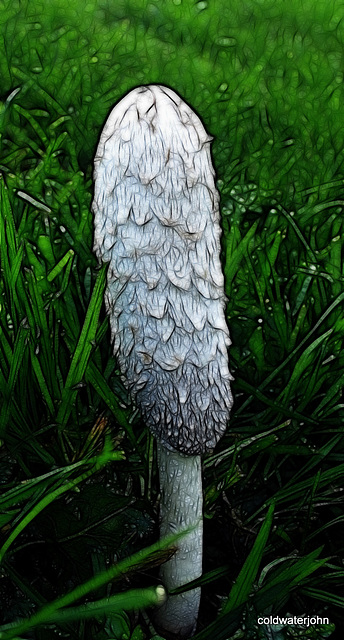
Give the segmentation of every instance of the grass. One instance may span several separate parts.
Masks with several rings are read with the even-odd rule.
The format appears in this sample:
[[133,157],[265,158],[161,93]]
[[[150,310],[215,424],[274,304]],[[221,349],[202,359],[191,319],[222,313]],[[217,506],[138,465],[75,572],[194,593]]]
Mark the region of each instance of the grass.
[[140,611],[159,599],[157,567],[169,552],[156,546],[158,502],[154,445],[125,391],[110,350],[108,321],[102,305],[105,277],[92,254],[92,164],[98,136],[111,106],[136,84],[164,83],[175,89],[197,110],[214,139],[212,150],[221,196],[228,321],[232,339],[230,355],[235,403],[228,431],[213,454],[204,459],[205,509],[205,562],[198,638],[304,639],[303,629],[258,627],[258,614],[320,615],[329,617],[330,625],[309,627],[306,637],[320,639],[343,631],[343,444],[343,239],[344,129],[340,118],[343,99],[342,53],[344,38],[341,1],[273,1],[176,0],[157,4],[146,0],[33,3],[3,2],[0,32],[0,70],[2,81],[0,111],[0,241],[1,263],[0,298],[0,509],[2,576],[0,587],[0,638],[64,637],[150,639],[155,635],[146,613],[133,610],[133,596]]

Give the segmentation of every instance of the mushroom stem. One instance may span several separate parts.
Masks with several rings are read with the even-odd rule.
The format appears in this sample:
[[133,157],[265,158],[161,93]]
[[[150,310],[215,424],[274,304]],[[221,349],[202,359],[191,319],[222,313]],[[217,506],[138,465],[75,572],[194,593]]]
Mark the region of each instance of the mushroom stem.
[[[203,534],[202,511],[202,488],[201,459],[200,455],[190,456],[185,456],[175,451],[170,451],[158,443],[158,459],[161,497],[160,514],[160,535],[163,537],[187,528],[192,529],[178,543],[178,547],[173,557],[161,566],[160,577],[167,590],[170,591],[200,577],[202,573],[202,540]],[[201,591],[200,587],[181,594],[169,596],[165,603],[157,611],[155,617],[155,625],[166,637],[179,638],[189,638],[195,631],[197,622]]]

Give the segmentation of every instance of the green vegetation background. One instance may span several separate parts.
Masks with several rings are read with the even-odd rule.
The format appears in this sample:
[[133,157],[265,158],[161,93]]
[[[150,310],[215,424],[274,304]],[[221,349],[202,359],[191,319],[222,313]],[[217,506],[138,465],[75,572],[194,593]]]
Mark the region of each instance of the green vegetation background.
[[[235,403],[228,431],[213,455],[204,459],[205,493],[205,572],[198,638],[324,638],[342,630],[343,586],[343,379],[343,209],[344,165],[343,86],[344,4],[338,0],[251,0],[79,1],[54,0],[49,2],[11,0],[0,5],[0,164],[1,178],[0,225],[1,276],[0,287],[0,483],[1,570],[0,589],[0,638],[91,638],[152,638],[154,633],[145,608],[157,601],[158,565],[167,554],[157,541],[158,496],[154,444],[126,395],[110,352],[108,324],[102,304],[105,278],[92,253],[92,162],[99,134],[111,106],[134,86],[155,82],[170,85],[196,110],[215,139],[212,147],[222,204],[224,265],[228,300],[228,319],[233,343],[230,353]],[[331,624],[307,628],[256,626],[257,614],[328,615]]]

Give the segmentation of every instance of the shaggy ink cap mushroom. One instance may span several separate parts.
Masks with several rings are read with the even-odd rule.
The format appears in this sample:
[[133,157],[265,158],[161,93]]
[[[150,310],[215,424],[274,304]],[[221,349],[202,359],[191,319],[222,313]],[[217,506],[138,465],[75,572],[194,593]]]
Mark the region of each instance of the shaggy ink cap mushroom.
[[224,282],[220,260],[220,229],[219,196],[215,186],[210,150],[211,139],[200,120],[187,104],[171,89],[157,84],[136,88],[125,96],[112,110],[101,135],[95,160],[95,190],[93,206],[95,217],[95,237],[94,248],[99,259],[109,263],[106,304],[109,315],[114,349],[125,383],[136,402],[147,425],[164,446],[187,455],[201,454],[212,449],[225,431],[232,404],[227,350],[231,342],[225,316]]

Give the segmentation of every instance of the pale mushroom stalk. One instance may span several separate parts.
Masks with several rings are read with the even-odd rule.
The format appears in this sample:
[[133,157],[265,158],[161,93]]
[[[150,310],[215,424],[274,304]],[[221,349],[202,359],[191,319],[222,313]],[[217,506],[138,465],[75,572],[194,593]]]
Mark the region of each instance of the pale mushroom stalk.
[[[226,428],[232,403],[227,351],[230,341],[225,316],[224,283],[220,260],[220,231],[219,196],[215,186],[210,150],[211,140],[197,115],[174,91],[158,84],[135,88],[114,107],[102,131],[95,159],[95,189],[92,207],[95,215],[95,235],[94,248],[99,259],[109,263],[106,302],[110,320],[114,349],[124,380],[146,423],[158,440],[158,458],[161,494],[160,518],[161,536],[190,527],[189,533],[179,542],[176,554],[161,567],[161,577],[167,589],[171,590],[199,577],[202,572],[202,499],[201,454],[213,449]],[[200,588],[169,597],[154,619],[158,630],[167,637],[186,638],[193,634],[197,623],[200,595]]]
[[[160,535],[163,537],[187,527],[192,529],[178,542],[178,549],[171,559],[161,566],[160,577],[164,585],[168,591],[184,585],[202,576],[203,525],[202,508],[203,504],[202,487],[201,455],[186,456],[174,451],[167,450],[165,446],[158,443],[158,459],[161,497],[160,514]],[[184,593],[170,596],[162,606],[155,612],[155,622],[157,629],[169,637],[174,638],[187,638],[194,634],[196,627],[201,594],[199,587]]]

